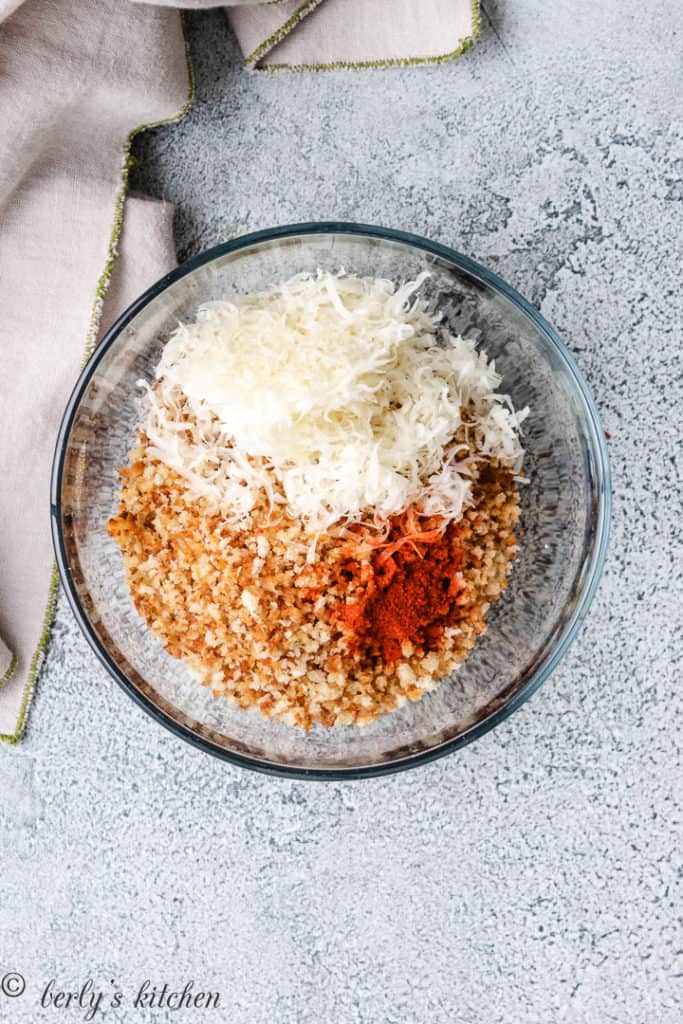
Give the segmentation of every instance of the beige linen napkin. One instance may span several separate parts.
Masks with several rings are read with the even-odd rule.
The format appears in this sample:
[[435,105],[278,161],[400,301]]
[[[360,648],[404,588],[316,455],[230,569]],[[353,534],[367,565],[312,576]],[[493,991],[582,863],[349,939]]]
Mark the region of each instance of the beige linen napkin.
[[[139,126],[176,117],[189,99],[185,48],[177,12],[104,0],[28,0],[9,15],[0,27],[0,370],[5,389],[0,408],[0,635],[16,660],[0,676],[0,736],[9,742],[19,738],[49,627],[56,586],[48,516],[49,475],[58,423],[86,351],[96,339],[104,293],[117,250],[131,133]],[[138,238],[138,245],[154,279],[166,269],[154,238]],[[129,292],[138,293],[151,280],[145,273]]]
[[458,56],[472,44],[479,30],[479,0],[336,0],[285,0],[279,3],[262,4],[255,9],[247,6],[235,6],[228,11],[228,17],[237,36],[247,64],[262,69],[320,70],[377,67],[442,62]]
[[60,418],[84,357],[91,350],[103,326],[173,264],[169,206],[136,198],[126,200],[125,224],[121,235],[130,143],[135,133],[152,124],[177,119],[189,105],[190,84],[179,15],[168,7],[224,6],[249,65],[267,70],[278,68],[313,69],[442,61],[468,48],[478,30],[477,0],[291,0],[258,4],[253,0],[157,0],[157,4],[109,0],[0,0],[0,373],[6,389],[0,407],[0,737],[14,743],[20,737],[50,627],[57,584],[49,530],[48,497],[51,460]]
[[[161,4],[195,8],[223,6],[237,37],[247,65],[262,70],[314,70],[375,67],[443,62],[459,55],[471,46],[479,31],[479,0],[269,0],[181,0],[155,0]],[[144,4],[150,0],[135,0]]]

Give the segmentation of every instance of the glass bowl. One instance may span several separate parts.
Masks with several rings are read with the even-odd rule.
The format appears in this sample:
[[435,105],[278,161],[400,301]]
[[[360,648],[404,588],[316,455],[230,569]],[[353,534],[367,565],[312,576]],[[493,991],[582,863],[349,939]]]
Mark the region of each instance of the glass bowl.
[[[276,228],[248,235],[212,249],[173,271],[142,295],[113,325],[86,365],[66,409],[57,444],[51,494],[53,535],[60,572],[70,603],[89,642],[110,673],[150,715],[186,741],[229,761],[271,773],[316,778],[363,777],[407,768],[457,749],[502,721],[535,691],[561,659],[587,612],[604,562],[609,526],[610,486],[604,435],[589,391],[566,347],[536,310],[496,275],[445,246],[396,231],[354,224],[320,223]],[[528,405],[532,411],[524,427],[528,483],[522,489],[522,546],[506,593],[490,611],[489,626],[466,662],[433,692],[365,727],[312,728],[308,733],[216,699],[192,678],[182,663],[169,656],[135,611],[126,585],[120,551],[107,534],[106,523],[117,507],[117,469],[126,462],[137,418],[140,378],[151,380],[164,342],[179,320],[193,319],[199,304],[234,293],[261,290],[296,273],[320,268],[405,281],[429,270],[425,290],[434,297],[452,332],[480,339],[503,376],[502,388],[519,408]]]

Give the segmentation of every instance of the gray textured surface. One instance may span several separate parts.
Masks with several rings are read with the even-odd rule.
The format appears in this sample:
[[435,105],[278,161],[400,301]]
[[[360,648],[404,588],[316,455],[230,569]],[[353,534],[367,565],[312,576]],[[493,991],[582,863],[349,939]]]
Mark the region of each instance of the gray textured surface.
[[404,775],[360,783],[317,785],[268,779],[228,767],[190,749],[149,721],[105,675],[81,638],[63,598],[26,738],[18,749],[0,749],[0,969],[20,969],[30,984],[24,999],[0,1002],[2,1021],[78,1020],[82,1013],[35,1010],[38,988],[54,974],[64,986],[93,977],[109,993],[113,978],[129,998],[142,978],[219,988],[225,1010],[192,1014],[108,1011],[110,1021],[219,1019],[238,1024],[414,1024],[549,1024],[556,1022],[679,1024],[675,906],[680,834],[680,763],[676,726],[680,716],[681,552],[675,489],[681,483],[671,399],[680,389],[681,257],[683,174],[680,90],[683,8],[670,3],[649,3],[623,2],[487,1],[481,42],[452,66],[387,72],[259,76],[244,72],[220,14],[196,15],[189,21],[200,95],[184,124],[154,133],[138,149],[145,162],[134,184],[178,203],[178,238],[182,256],[246,230],[312,218],[358,219],[413,230],[452,244],[488,264],[535,301],[566,339],[590,383],[611,438],[615,499],[613,537],[605,577],[589,619],[563,664],[529,704],[493,733],[458,755]]

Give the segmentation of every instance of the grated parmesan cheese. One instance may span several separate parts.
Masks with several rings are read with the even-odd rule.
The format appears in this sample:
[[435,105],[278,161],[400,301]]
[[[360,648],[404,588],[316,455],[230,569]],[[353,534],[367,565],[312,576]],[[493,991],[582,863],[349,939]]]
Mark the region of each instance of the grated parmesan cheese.
[[[231,521],[244,519],[264,491],[272,505],[284,505],[316,534],[338,521],[356,521],[370,510],[378,520],[397,514],[415,503],[426,515],[440,514],[448,520],[459,519],[470,498],[472,464],[475,457],[494,457],[519,470],[523,453],[517,432],[528,411],[515,412],[508,398],[495,394],[501,378],[472,340],[451,336],[416,294],[427,274],[399,287],[387,280],[318,274],[299,275],[265,292],[207,304],[200,309],[195,323],[179,325],[164,348],[154,388],[146,386],[148,401],[143,427],[157,457],[183,476],[198,495],[203,495]],[[455,434],[462,426],[469,443],[456,443]]]

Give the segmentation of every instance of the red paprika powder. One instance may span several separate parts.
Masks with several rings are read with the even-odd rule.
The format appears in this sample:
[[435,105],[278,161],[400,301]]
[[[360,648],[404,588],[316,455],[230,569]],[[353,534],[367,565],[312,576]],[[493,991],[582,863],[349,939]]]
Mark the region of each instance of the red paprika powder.
[[410,537],[401,536],[402,522],[392,527],[387,544],[372,553],[372,574],[360,599],[340,606],[337,616],[348,635],[350,649],[381,657],[387,664],[401,659],[403,645],[408,643],[423,653],[437,646],[443,634],[444,626],[455,623],[462,598],[463,585],[461,573],[464,558],[457,545],[456,529],[452,523],[443,530],[430,530]]

